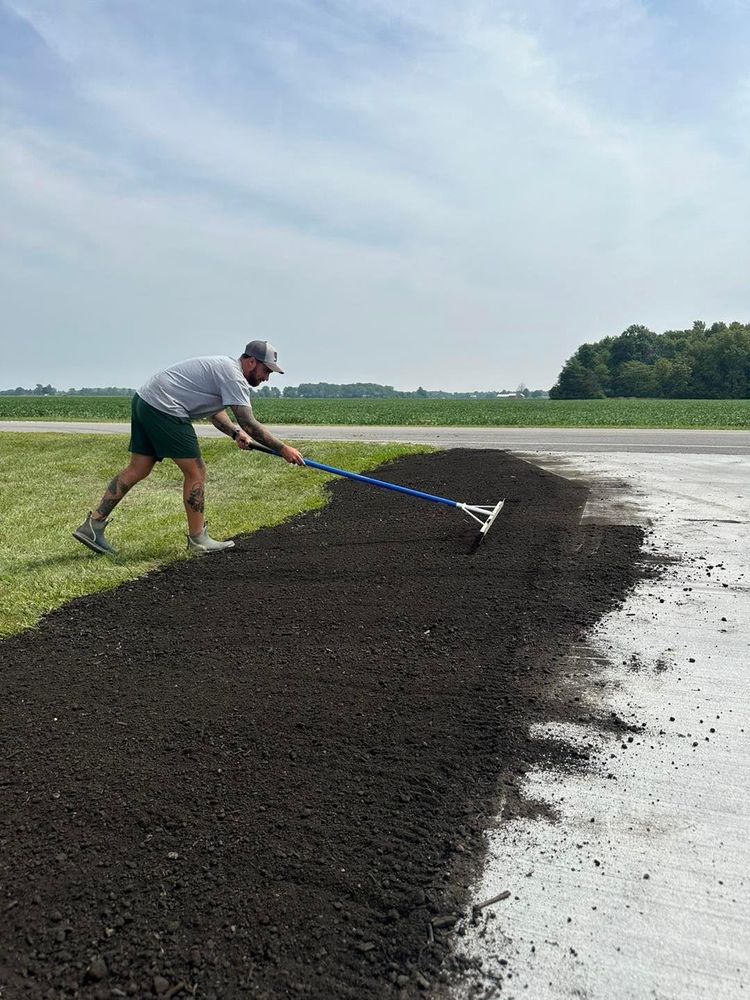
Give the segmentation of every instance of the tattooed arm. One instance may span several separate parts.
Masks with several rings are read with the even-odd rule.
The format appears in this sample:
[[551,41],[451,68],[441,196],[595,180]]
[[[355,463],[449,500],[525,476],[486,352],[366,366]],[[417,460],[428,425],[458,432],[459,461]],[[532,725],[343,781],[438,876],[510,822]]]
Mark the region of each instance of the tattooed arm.
[[242,429],[234,425],[227,414],[226,410],[222,410],[210,416],[211,421],[216,428],[228,436],[233,438],[239,448],[243,450],[247,449],[251,442],[251,437]]
[[250,406],[236,405],[231,408],[243,432],[251,438],[278,453],[289,463],[301,465],[305,463],[299,451],[276,438],[255,418]]
[[211,421],[215,427],[223,433],[230,437],[238,430],[229,418],[225,409],[218,412],[210,416]]

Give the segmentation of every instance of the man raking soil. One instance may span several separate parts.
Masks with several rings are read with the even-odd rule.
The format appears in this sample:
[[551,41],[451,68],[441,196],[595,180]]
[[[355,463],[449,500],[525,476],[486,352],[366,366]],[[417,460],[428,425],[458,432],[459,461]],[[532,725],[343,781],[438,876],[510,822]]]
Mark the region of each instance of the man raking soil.
[[[76,539],[98,554],[116,554],[104,535],[109,515],[131,488],[150,474],[157,462],[171,458],[183,473],[183,496],[188,525],[187,543],[189,550],[200,553],[221,551],[235,546],[233,540],[219,541],[208,536],[204,515],[205,466],[192,420],[209,416],[214,426],[234,440],[240,449],[246,450],[253,440],[270,449],[292,464],[303,465],[304,461],[299,451],[274,437],[253,415],[250,390],[268,380],[272,372],[284,374],[277,362],[277,350],[267,341],[254,340],[248,344],[239,359],[222,356],[199,357],[180,362],[159,372],[146,382],[133,397],[131,412],[130,464],[111,479],[98,506],[72,534]],[[226,406],[231,409],[239,426],[235,426],[226,412]]]
[[[149,475],[157,461],[170,457],[184,473],[183,495],[188,522],[188,549],[198,552],[222,551],[235,545],[232,541],[216,541],[208,535],[204,517],[204,492],[205,470],[192,420],[208,416],[219,430],[233,438],[241,450],[257,449],[297,464],[430,502],[458,509],[480,526],[477,544],[485,536],[503,507],[503,500],[487,505],[472,505],[304,459],[298,450],[277,440],[253,417],[248,386],[257,386],[268,379],[272,370],[284,374],[278,366],[276,349],[266,341],[252,341],[237,361],[228,357],[216,356],[192,358],[157,373],[135,395],[132,402],[130,464],[111,480],[99,505],[73,533],[75,538],[98,554],[116,554],[104,536],[109,514],[134,484]],[[226,413],[227,405],[231,408],[240,426],[236,428]]]

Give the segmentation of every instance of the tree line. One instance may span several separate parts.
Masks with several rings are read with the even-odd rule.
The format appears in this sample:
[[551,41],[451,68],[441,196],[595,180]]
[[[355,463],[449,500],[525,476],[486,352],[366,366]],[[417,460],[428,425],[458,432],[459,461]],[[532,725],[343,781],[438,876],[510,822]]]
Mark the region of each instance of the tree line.
[[475,399],[482,400],[509,397],[534,397],[547,394],[545,390],[529,390],[523,383],[514,390],[500,390],[453,392],[442,390],[427,390],[421,386],[414,390],[397,390],[392,386],[373,383],[357,383],[341,384],[320,382],[318,383],[302,383],[297,386],[287,386],[283,390],[267,385],[257,391],[257,395],[299,399],[329,398],[416,399]]
[[[412,391],[399,391],[391,386],[367,383],[336,384],[324,383],[303,383],[298,386],[288,386],[281,390],[277,387],[265,385],[252,393],[261,398],[313,399],[318,398],[364,398],[381,399],[388,398],[421,399],[475,399],[479,400],[512,397],[535,398],[547,396],[546,390],[529,390],[523,383],[515,390],[460,392],[451,392],[439,390],[427,390],[422,387]],[[37,383],[35,387],[28,389],[20,387],[0,391],[1,396],[133,396],[136,390],[131,388],[115,387],[71,389],[62,391],[49,384],[45,385]]]
[[59,390],[50,384],[44,385],[37,383],[34,388],[17,387],[12,389],[0,390],[0,396],[123,396],[132,397],[136,390],[131,388],[110,386],[104,387],[84,387],[79,389],[71,388],[64,390]]
[[565,364],[556,383],[550,391],[550,399],[573,399],[617,397],[686,398],[750,398],[750,324],[717,322],[708,327],[703,321],[695,321],[691,329],[666,331],[660,335],[641,325],[632,325],[618,336],[610,336],[594,343],[583,343]]

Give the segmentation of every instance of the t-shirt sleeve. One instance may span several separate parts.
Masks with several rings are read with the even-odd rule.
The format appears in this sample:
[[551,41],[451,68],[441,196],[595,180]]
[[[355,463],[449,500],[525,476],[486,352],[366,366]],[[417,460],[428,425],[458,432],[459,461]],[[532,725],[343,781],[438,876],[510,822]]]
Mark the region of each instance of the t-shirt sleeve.
[[237,374],[233,367],[223,366],[216,371],[216,379],[217,391],[221,398],[223,406],[240,405],[251,406],[251,398],[249,386],[242,376]]

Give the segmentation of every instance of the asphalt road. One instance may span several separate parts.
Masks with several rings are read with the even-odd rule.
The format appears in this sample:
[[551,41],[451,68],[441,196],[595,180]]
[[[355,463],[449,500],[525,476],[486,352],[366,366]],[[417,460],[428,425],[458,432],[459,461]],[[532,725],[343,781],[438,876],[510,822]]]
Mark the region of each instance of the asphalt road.
[[[702,430],[551,428],[509,428],[362,426],[328,425],[269,425],[268,429],[281,438],[298,442],[335,440],[429,444],[444,447],[498,448],[524,452],[612,453],[750,455],[750,429],[726,431]],[[129,425],[125,423],[13,421],[0,421],[0,431],[119,434],[129,433]],[[201,438],[222,436],[212,425],[196,424],[196,431]]]

